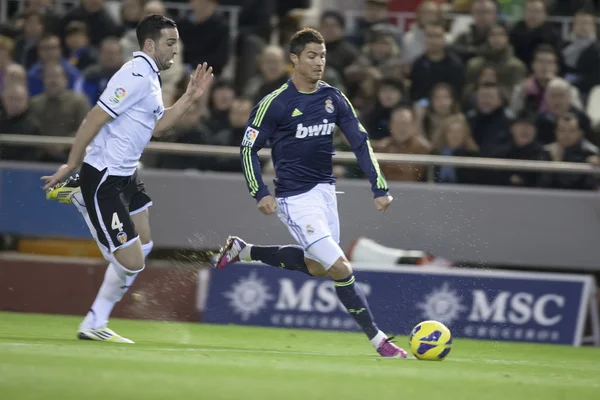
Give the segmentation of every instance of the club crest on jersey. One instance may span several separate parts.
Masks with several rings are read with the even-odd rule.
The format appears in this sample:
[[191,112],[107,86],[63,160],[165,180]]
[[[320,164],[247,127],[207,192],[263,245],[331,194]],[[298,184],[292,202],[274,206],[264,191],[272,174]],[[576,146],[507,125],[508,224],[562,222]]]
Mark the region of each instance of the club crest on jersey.
[[335,123],[328,123],[328,119],[324,119],[323,124],[308,126],[303,126],[303,124],[297,124],[296,138],[305,138],[308,136],[322,136],[331,135],[333,132],[335,127]]
[[327,99],[325,102],[325,110],[329,113],[333,113],[335,109],[335,108],[331,99]]
[[117,240],[120,242],[118,243],[125,244],[127,241],[127,234],[125,232],[121,232],[117,234]]
[[252,147],[259,133],[259,131],[250,127],[248,127],[245,132],[243,141],[242,142],[242,146],[251,147]]
[[123,88],[117,88],[114,92],[113,97],[112,95],[109,99],[110,103],[114,104],[118,104],[126,95],[126,90]]

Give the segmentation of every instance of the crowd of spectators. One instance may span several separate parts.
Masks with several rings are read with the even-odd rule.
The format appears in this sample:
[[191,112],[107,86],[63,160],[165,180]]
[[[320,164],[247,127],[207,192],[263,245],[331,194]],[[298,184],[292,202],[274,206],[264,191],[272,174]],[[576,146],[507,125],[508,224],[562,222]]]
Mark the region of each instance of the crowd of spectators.
[[[161,73],[165,106],[172,104],[184,90],[191,65],[207,61],[215,69],[216,79],[208,96],[193,107],[170,133],[160,140],[179,143],[239,146],[244,132],[244,126],[255,103],[289,79],[291,68],[287,46],[288,39],[296,30],[308,25],[317,28],[325,38],[328,54],[324,80],[342,90],[354,105],[376,152],[576,162],[600,165],[598,118],[588,112],[598,101],[600,80],[600,48],[596,0],[524,0],[522,16],[508,18],[501,11],[509,0],[421,1],[414,20],[402,31],[388,12],[388,0],[365,0],[362,16],[348,28],[348,15],[337,10],[325,11],[311,22],[309,0],[206,0],[172,1],[189,6],[185,11],[156,0],[125,0],[118,2],[82,0],[70,8],[55,6],[52,0],[27,0],[25,9],[13,11],[0,28],[0,133],[63,136],[72,136],[116,70],[138,50],[134,27],[146,14],[157,13],[175,18],[181,35],[180,51],[172,68]],[[598,185],[592,175],[483,170],[447,166],[436,168],[431,177],[425,166],[388,162],[381,167],[388,180],[409,181],[433,180],[437,182],[592,190]],[[241,171],[238,160],[209,157],[157,155],[143,157],[143,165],[157,168]],[[40,148],[0,147],[0,159],[57,162],[64,161],[69,149],[61,146]],[[561,26],[549,21],[548,9],[559,10],[568,3],[573,16],[568,35],[561,33]],[[357,165],[336,165],[334,171],[340,179],[363,177]],[[228,6],[241,6],[235,38],[229,23]],[[336,132],[335,141],[338,151],[350,150],[342,133]],[[452,13],[461,12],[460,18],[447,17]]]

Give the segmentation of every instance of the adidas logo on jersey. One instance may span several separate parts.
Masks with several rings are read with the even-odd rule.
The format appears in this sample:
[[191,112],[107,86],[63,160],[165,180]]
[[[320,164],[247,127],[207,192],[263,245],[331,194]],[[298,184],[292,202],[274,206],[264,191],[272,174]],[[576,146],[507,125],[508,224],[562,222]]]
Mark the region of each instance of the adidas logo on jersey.
[[304,127],[301,123],[297,125],[296,138],[305,138],[308,136],[319,136],[331,135],[333,132],[335,127],[335,123],[328,123],[328,119],[323,119],[324,124],[315,125]]
[[301,110],[295,109],[294,110],[292,114],[292,117],[296,117],[304,114],[300,111]]

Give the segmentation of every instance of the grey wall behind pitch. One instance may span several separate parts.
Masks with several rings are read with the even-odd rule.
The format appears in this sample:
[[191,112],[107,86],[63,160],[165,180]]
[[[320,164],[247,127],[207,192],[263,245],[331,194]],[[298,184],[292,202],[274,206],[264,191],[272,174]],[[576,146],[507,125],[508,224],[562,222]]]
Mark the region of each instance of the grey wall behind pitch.
[[[346,250],[352,240],[360,236],[366,236],[386,246],[408,249],[428,250],[437,255],[472,263],[507,264],[562,268],[573,267],[600,270],[600,200],[596,193],[504,188],[391,183],[391,192],[396,199],[387,213],[376,212],[367,181],[346,181],[338,182],[338,204],[341,223],[341,245]],[[255,201],[249,196],[243,178],[236,174],[227,174],[144,170],[141,175],[154,202],[151,214],[154,239],[158,246],[192,247],[219,246],[229,234],[239,235],[256,244],[287,244],[293,241],[291,235],[275,215],[265,216],[258,212]],[[265,182],[271,184],[271,177],[265,177]]]

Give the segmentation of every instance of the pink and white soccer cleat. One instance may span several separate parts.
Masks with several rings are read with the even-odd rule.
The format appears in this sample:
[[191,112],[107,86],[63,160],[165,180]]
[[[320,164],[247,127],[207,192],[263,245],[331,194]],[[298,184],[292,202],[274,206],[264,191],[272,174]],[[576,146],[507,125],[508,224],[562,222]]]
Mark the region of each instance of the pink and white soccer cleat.
[[394,338],[392,337],[389,338],[384,338],[380,343],[376,351],[383,357],[388,358],[407,358],[407,352],[390,341]]
[[212,265],[215,269],[220,270],[224,268],[228,265],[240,261],[240,253],[247,245],[245,241],[238,237],[234,236],[229,236],[226,243],[225,247],[222,248],[219,253],[214,256],[213,260]]

